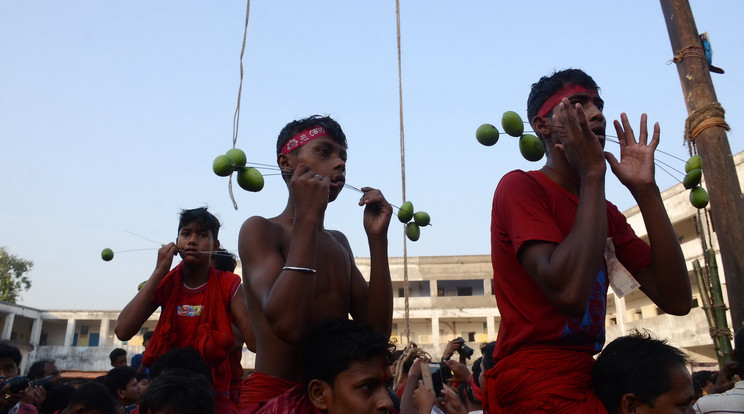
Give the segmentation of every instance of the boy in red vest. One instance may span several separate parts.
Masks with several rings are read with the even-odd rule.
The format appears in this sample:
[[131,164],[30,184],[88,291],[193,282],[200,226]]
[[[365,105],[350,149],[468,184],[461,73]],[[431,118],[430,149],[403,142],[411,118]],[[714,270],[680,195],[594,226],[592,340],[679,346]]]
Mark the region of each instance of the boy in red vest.
[[[162,307],[160,319],[143,357],[143,366],[150,366],[155,359],[173,348],[193,347],[198,350],[211,367],[215,400],[215,413],[235,413],[236,407],[229,399],[230,373],[228,355],[234,344],[231,323],[236,324],[244,337],[248,337],[251,331],[247,315],[246,302],[240,277],[230,272],[218,271],[211,267],[211,254],[219,248],[218,233],[220,224],[217,218],[203,208],[182,211],[176,242],[165,245],[159,250],[156,269],[145,285],[122,311],[117,321],[115,331],[119,340],[128,340],[136,334],[147,319],[158,307]],[[180,254],[183,261],[171,270],[172,261],[175,254]]]

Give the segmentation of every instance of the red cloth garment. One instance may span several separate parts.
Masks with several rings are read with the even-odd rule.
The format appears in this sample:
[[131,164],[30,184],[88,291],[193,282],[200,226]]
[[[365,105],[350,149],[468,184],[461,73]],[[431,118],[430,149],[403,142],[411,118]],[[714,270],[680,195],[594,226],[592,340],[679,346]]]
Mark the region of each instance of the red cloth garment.
[[230,400],[234,402],[236,406],[239,404],[244,372],[241,362],[242,356],[242,349],[232,351],[228,357],[230,369]]
[[[494,196],[491,227],[492,261],[494,272],[494,291],[501,318],[494,357],[497,362],[523,347],[535,344],[549,344],[559,347],[569,347],[583,351],[590,355],[599,352],[605,341],[606,298],[608,281],[604,259],[600,257],[601,265],[583,317],[569,317],[561,312],[549,301],[518,260],[518,252],[525,243],[532,241],[544,241],[560,244],[572,230],[579,199],[558,185],[540,171],[525,172],[518,170],[506,174],[499,183]],[[618,259],[633,274],[651,263],[651,254],[649,245],[636,236],[624,217],[612,203],[607,202],[607,235],[613,239]]]
[[479,401],[483,402],[484,398],[484,392],[482,388],[477,384],[473,375],[471,375],[468,380],[468,384],[471,388],[473,392],[473,396]]
[[270,400],[260,409],[255,414],[320,414],[322,412],[313,406],[308,397],[304,386],[299,384],[288,390],[280,395]]
[[565,349],[549,346],[525,347],[501,360],[492,368],[486,371],[484,410],[490,414],[515,413],[608,413],[592,389],[591,373],[594,360],[591,354],[580,350]]
[[255,413],[268,401],[279,396],[299,384],[294,382],[258,372],[254,372],[243,381],[240,397],[239,414],[250,414]]
[[204,358],[212,368],[213,386],[216,394],[228,396],[230,373],[227,356],[233,345],[233,335],[231,325],[230,302],[236,293],[241,281],[239,276],[229,272],[223,272],[210,268],[210,274],[206,284],[198,288],[192,289],[183,284],[183,266],[181,262],[163,278],[152,298],[152,303],[161,306],[161,314],[153,335],[143,356],[143,364],[148,367],[160,356],[173,348],[194,347]]

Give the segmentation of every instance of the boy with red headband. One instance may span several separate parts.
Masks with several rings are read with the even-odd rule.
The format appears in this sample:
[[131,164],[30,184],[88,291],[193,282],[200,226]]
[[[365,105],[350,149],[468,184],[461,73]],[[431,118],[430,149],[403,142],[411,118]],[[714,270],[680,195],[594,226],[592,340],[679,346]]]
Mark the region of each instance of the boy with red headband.
[[351,317],[372,326],[388,337],[392,326],[392,293],[387,250],[387,231],[393,210],[379,190],[365,187],[359,205],[365,205],[363,222],[368,238],[371,262],[369,285],[354,263],[354,257],[347,239],[341,232],[325,229],[323,223],[328,202],[335,200],[345,184],[346,138],[338,123],[328,117],[314,116],[287,124],[279,134],[277,145],[277,162],[283,173],[289,189],[287,205],[282,213],[273,218],[251,217],[242,226],[239,237],[239,253],[241,258],[249,312],[256,340],[256,371],[244,381],[239,408],[241,413],[253,413],[267,401],[301,382],[303,377],[301,357],[307,333],[327,319]]
[[[604,408],[591,390],[592,356],[600,351],[605,341],[606,294],[609,282],[621,283],[622,274],[630,284],[633,280],[617,260],[634,276],[643,292],[665,312],[676,315],[688,314],[691,306],[691,289],[684,258],[654,178],[654,153],[659,141],[659,125],[655,124],[650,141],[643,113],[637,140],[625,113],[614,124],[620,144],[620,162],[609,152],[603,152],[606,123],[598,87],[591,77],[580,70],[570,69],[554,73],[532,85],[527,112],[532,126],[545,145],[547,157],[546,165],[538,171],[513,171],[503,177],[494,194],[491,231],[495,294],[502,318],[494,352],[495,366],[486,372],[485,397],[488,413],[515,412],[603,412]],[[617,207],[605,199],[605,159],[612,171],[634,196],[645,221],[651,246],[636,236]]]

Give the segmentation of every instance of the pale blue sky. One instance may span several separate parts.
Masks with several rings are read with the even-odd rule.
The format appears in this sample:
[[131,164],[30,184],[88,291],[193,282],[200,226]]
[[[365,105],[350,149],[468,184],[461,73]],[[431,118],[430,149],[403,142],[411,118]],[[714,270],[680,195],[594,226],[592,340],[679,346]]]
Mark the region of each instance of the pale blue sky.
[[[33,285],[19,303],[43,309],[120,309],[154,269],[158,244],[130,235],[127,230],[164,243],[175,239],[179,209],[207,205],[223,222],[220,238],[225,248],[236,250],[239,225],[250,215],[275,216],[286,204],[286,188],[279,176],[266,177],[266,188],[258,194],[235,189],[239,210],[232,209],[225,179],[211,173],[212,159],[232,147],[232,118],[236,102],[245,7],[244,1],[0,1],[0,177],[4,195],[0,204],[0,244],[18,256],[34,261]],[[646,0],[614,2],[401,1],[408,200],[431,214],[433,226],[423,229],[419,242],[408,244],[408,255],[488,254],[491,198],[499,178],[511,169],[540,167],[520,157],[516,139],[505,136],[492,148],[479,145],[473,135],[480,123],[499,123],[503,111],[514,110],[524,116],[529,85],[555,69],[578,66],[592,75],[601,87],[610,121],[625,110],[636,125],[642,111],[662,126],[662,150],[686,159],[681,137],[686,113],[676,68],[667,64],[672,52],[659,2]],[[395,206],[401,203],[395,1],[253,1],[249,23],[238,147],[244,149],[250,162],[275,163],[275,138],[286,122],[312,114],[329,114],[340,122],[349,139],[348,184],[378,187]],[[744,66],[742,54],[744,2],[692,0],[698,30],[710,32],[716,65],[726,69],[726,75],[712,74],[719,100],[733,129],[729,135],[733,152],[744,150],[739,134]],[[328,209],[325,226],[345,232],[356,256],[368,256],[357,193],[346,191]],[[635,203],[614,177],[608,179],[608,198],[624,210]],[[390,256],[402,256],[402,228],[394,219],[390,234]],[[105,246],[115,250],[152,249],[118,254],[112,262],[102,262],[100,252]],[[663,189],[675,184],[674,179],[657,170],[658,183]],[[661,154],[661,159],[683,170],[683,163]],[[607,149],[617,154],[617,146],[608,142]]]

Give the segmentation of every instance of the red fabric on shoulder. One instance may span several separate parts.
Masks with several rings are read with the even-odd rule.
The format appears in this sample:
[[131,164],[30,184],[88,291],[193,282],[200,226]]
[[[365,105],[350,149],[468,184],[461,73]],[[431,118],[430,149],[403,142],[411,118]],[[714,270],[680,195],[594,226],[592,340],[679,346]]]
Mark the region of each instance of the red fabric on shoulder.
[[534,346],[522,349],[502,359],[492,368],[485,372],[486,380],[484,406],[489,414],[514,413],[596,413],[607,414],[606,410],[592,389],[591,372],[594,362],[592,355],[586,352],[547,346]]
[[[265,403],[273,398],[275,398],[299,384],[295,382],[276,377],[258,372],[253,372],[244,380],[240,395],[240,400],[239,409],[241,414],[255,412]],[[243,411],[246,409],[251,409],[254,411]]]

